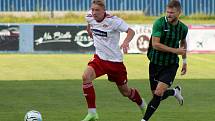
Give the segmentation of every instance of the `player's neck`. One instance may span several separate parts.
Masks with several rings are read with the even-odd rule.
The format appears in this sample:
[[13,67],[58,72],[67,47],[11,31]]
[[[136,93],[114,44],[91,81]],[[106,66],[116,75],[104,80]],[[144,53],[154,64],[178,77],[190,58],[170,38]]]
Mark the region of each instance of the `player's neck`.
[[173,25],[177,25],[179,21],[177,18],[176,20],[175,20],[171,22],[168,22]]
[[100,20],[96,20],[97,22],[101,22],[105,19],[106,15],[106,12],[105,11],[103,18]]

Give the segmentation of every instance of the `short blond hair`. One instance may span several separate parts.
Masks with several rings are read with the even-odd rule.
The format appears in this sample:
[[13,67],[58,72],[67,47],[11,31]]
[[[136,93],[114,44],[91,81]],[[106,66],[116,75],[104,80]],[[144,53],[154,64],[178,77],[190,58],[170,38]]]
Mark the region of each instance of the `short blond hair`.
[[104,8],[105,10],[105,1],[103,0],[92,0],[92,4],[95,4],[100,6]]

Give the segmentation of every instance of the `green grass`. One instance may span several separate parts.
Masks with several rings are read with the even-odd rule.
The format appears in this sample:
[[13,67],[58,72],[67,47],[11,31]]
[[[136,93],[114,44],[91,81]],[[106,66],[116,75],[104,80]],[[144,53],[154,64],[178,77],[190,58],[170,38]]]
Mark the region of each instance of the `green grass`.
[[[40,79],[44,80],[71,79],[80,79],[83,71],[87,67],[87,62],[91,59],[92,55],[84,54],[1,54],[0,59],[0,80],[40,80]],[[194,54],[192,55],[188,55],[188,74],[185,76],[180,76],[180,74],[176,75],[178,79],[210,79],[215,77],[214,73],[212,73],[215,68],[215,61],[215,54]],[[145,55],[139,54],[130,54],[125,56],[124,61],[127,67],[128,73],[128,77],[131,79],[148,79],[148,60]],[[202,68],[204,63],[207,63],[203,66],[206,68]],[[12,74],[12,76],[8,76],[8,74]],[[102,79],[106,79],[103,76]]]
[[[22,121],[26,112],[33,109],[41,112],[43,117],[44,121],[80,121],[85,116],[87,109],[84,97],[82,95],[82,90],[81,86],[82,82],[81,77],[82,73],[85,68],[88,61],[93,55],[71,54],[38,54],[32,55],[28,54],[24,55],[20,54],[1,54],[0,59],[0,108],[0,121]],[[178,105],[175,99],[171,97],[167,100],[162,102],[159,108],[150,121],[214,121],[215,117],[214,90],[215,84],[214,80],[215,80],[214,70],[215,70],[214,54],[195,54],[191,55],[188,55],[188,74],[182,78],[178,72],[174,85],[179,84],[183,87],[183,94],[185,99],[185,103],[182,107]],[[107,81],[105,76],[94,81],[97,97],[97,109],[100,117],[100,121],[140,121],[142,116],[137,106],[126,98],[121,96],[114,83],[111,83]],[[141,94],[149,102],[151,95],[147,78],[148,76],[148,62],[145,55],[137,54],[139,55],[125,55],[125,64],[127,67],[129,79],[129,86],[138,88]]]

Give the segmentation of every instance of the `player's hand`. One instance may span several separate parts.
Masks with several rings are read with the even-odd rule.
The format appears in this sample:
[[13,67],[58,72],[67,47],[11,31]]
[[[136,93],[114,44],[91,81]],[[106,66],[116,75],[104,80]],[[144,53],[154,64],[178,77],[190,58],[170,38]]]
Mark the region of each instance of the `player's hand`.
[[182,66],[181,75],[185,75],[187,71],[187,64],[185,62]]
[[88,36],[93,39],[93,37],[92,32],[88,32]]
[[122,48],[123,52],[124,53],[126,53],[124,54],[128,53],[129,47],[129,43],[125,41],[124,41],[120,47],[121,50]]
[[177,48],[175,53],[178,55],[185,55],[186,53],[186,49],[182,48]]

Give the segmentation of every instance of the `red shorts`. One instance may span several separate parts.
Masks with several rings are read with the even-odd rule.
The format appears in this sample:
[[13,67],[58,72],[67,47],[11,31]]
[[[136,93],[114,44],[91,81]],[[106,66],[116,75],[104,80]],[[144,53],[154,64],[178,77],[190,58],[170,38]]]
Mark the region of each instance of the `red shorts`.
[[108,78],[108,80],[114,82],[119,86],[123,85],[127,83],[127,73],[126,68],[123,63],[124,62],[113,62],[100,59],[98,55],[95,54],[93,59],[90,61],[89,61],[88,65],[92,67],[95,71],[96,75],[96,77],[99,77],[103,75],[107,74]]

